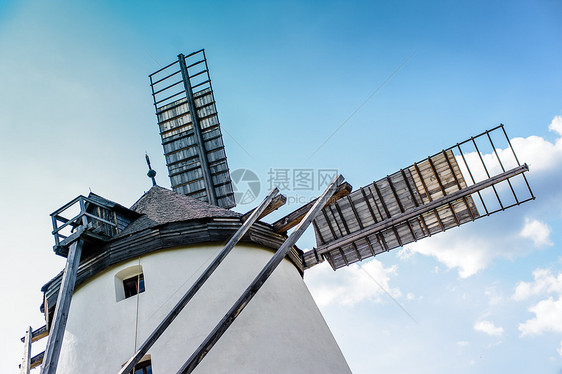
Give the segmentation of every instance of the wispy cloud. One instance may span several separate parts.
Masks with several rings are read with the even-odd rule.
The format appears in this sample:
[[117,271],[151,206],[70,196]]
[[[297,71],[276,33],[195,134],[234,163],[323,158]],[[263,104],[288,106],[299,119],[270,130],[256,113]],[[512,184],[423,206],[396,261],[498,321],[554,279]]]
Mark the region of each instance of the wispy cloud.
[[562,271],[556,275],[549,269],[540,269],[540,268],[533,271],[534,282],[526,282],[522,281],[517,284],[512,298],[519,301],[526,299],[532,296],[542,296],[553,293],[560,295],[562,294]]
[[500,327],[496,326],[491,322],[486,320],[482,320],[475,323],[474,328],[477,331],[479,331],[495,337],[499,337],[503,335],[504,331],[503,327]]
[[552,131],[553,131],[561,135],[562,135],[562,116],[555,116],[551,122],[549,126],[549,130]]
[[488,266],[492,259],[490,251],[494,245],[486,238],[473,235],[469,236],[464,233],[458,232],[448,232],[446,236],[438,236],[434,237],[430,240],[421,241],[408,246],[412,252],[433,257],[450,269],[457,268],[461,278],[467,278]]
[[502,294],[496,284],[486,287],[484,294],[488,297],[488,301],[490,305],[497,305],[501,303],[504,299]]
[[[317,266],[309,270],[306,275],[306,280],[312,294],[317,303],[321,306],[325,306],[330,304],[351,305],[364,301],[381,302],[386,290],[391,297],[396,298],[401,296],[401,291],[395,287],[391,287],[390,283],[391,277],[396,276],[397,272],[397,266],[384,267],[382,263],[376,259],[373,259],[368,262],[361,265],[352,265],[346,268],[339,269],[336,276],[330,267],[326,264]],[[374,283],[371,277],[375,279],[378,284]]]

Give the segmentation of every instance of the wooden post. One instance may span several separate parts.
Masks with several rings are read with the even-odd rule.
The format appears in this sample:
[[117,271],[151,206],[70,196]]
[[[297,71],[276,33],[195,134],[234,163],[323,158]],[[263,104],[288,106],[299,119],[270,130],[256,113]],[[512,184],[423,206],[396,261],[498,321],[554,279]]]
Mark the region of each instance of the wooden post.
[[20,370],[20,374],[30,374],[31,358],[32,333],[32,328],[30,325],[27,330],[26,330],[24,342],[24,353]]
[[147,339],[121,369],[117,374],[124,374],[132,372],[134,367],[163,333],[182,310],[226,257],[238,242],[270,204],[273,199],[278,193],[278,189],[274,188],[261,204],[257,207],[243,224],[231,238],[224,248],[190,288],[178,302]]
[[52,325],[50,330],[41,373],[44,374],[55,374],[62,344],[72,296],[74,290],[79,263],[83,246],[83,240],[79,239],[70,245],[66,265],[64,270],[58,295]]
[[[259,220],[273,212],[285,204],[287,199],[284,195],[280,194],[273,199],[269,205],[257,219]],[[241,219],[243,223],[244,222],[249,218],[254,211],[256,209],[253,209],[242,215]]]
[[226,331],[281,262],[315,217],[321,210],[335,192],[339,184],[343,183],[343,177],[339,174],[331,183],[321,196],[317,199],[313,206],[308,212],[291,234],[245,291],[199,347],[191,356],[178,372],[178,374],[187,374],[191,373]]

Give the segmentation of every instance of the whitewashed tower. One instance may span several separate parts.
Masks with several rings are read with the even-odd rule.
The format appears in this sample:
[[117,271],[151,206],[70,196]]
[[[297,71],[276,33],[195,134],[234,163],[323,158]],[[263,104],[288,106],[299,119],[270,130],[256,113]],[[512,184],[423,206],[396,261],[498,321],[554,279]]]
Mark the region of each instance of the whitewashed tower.
[[[87,198],[102,206],[111,206],[122,215],[132,217],[132,221],[108,243],[96,248],[93,243],[84,248],[59,360],[57,373],[116,373],[157,326],[241,225],[241,214],[211,205],[155,185],[128,210],[92,194]],[[346,362],[302,279],[303,271],[299,253],[294,248],[240,316],[196,370],[201,373],[349,373]],[[175,373],[228,310],[283,242],[285,237],[274,232],[269,224],[256,222],[249,231],[144,357],[150,360],[153,373]],[[53,305],[60,280],[59,276],[44,287],[47,305]]]

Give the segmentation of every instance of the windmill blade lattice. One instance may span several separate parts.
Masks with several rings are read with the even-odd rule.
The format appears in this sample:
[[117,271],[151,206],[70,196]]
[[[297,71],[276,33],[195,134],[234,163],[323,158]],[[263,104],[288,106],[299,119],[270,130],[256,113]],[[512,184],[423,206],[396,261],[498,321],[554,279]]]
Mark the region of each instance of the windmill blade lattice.
[[[314,221],[314,225],[318,247],[304,254],[305,267],[310,267],[324,260],[328,261],[334,270],[449,229],[522,203],[535,198],[523,173],[528,171],[527,164],[520,165],[502,124],[500,125],[401,170],[360,189],[324,208],[322,212]],[[506,149],[496,148],[492,139],[499,137],[506,143]],[[483,143],[490,149],[490,153],[482,153]]]
[[204,49],[185,56],[180,54],[177,61],[157,71],[149,76],[159,128],[172,187],[175,191],[224,208],[231,208],[236,205],[213,92]]

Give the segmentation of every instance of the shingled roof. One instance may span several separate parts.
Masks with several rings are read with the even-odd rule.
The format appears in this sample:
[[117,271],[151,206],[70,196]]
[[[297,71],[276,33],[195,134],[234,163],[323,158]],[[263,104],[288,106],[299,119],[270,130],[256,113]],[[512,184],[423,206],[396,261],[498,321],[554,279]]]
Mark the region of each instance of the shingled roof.
[[210,218],[227,218],[240,217],[241,214],[230,210],[206,203],[196,199],[167,189],[159,186],[154,186],[136,202],[129,209],[143,215],[134,221],[123,231],[117,236],[119,237],[131,234],[142,230],[148,228],[168,223]]

